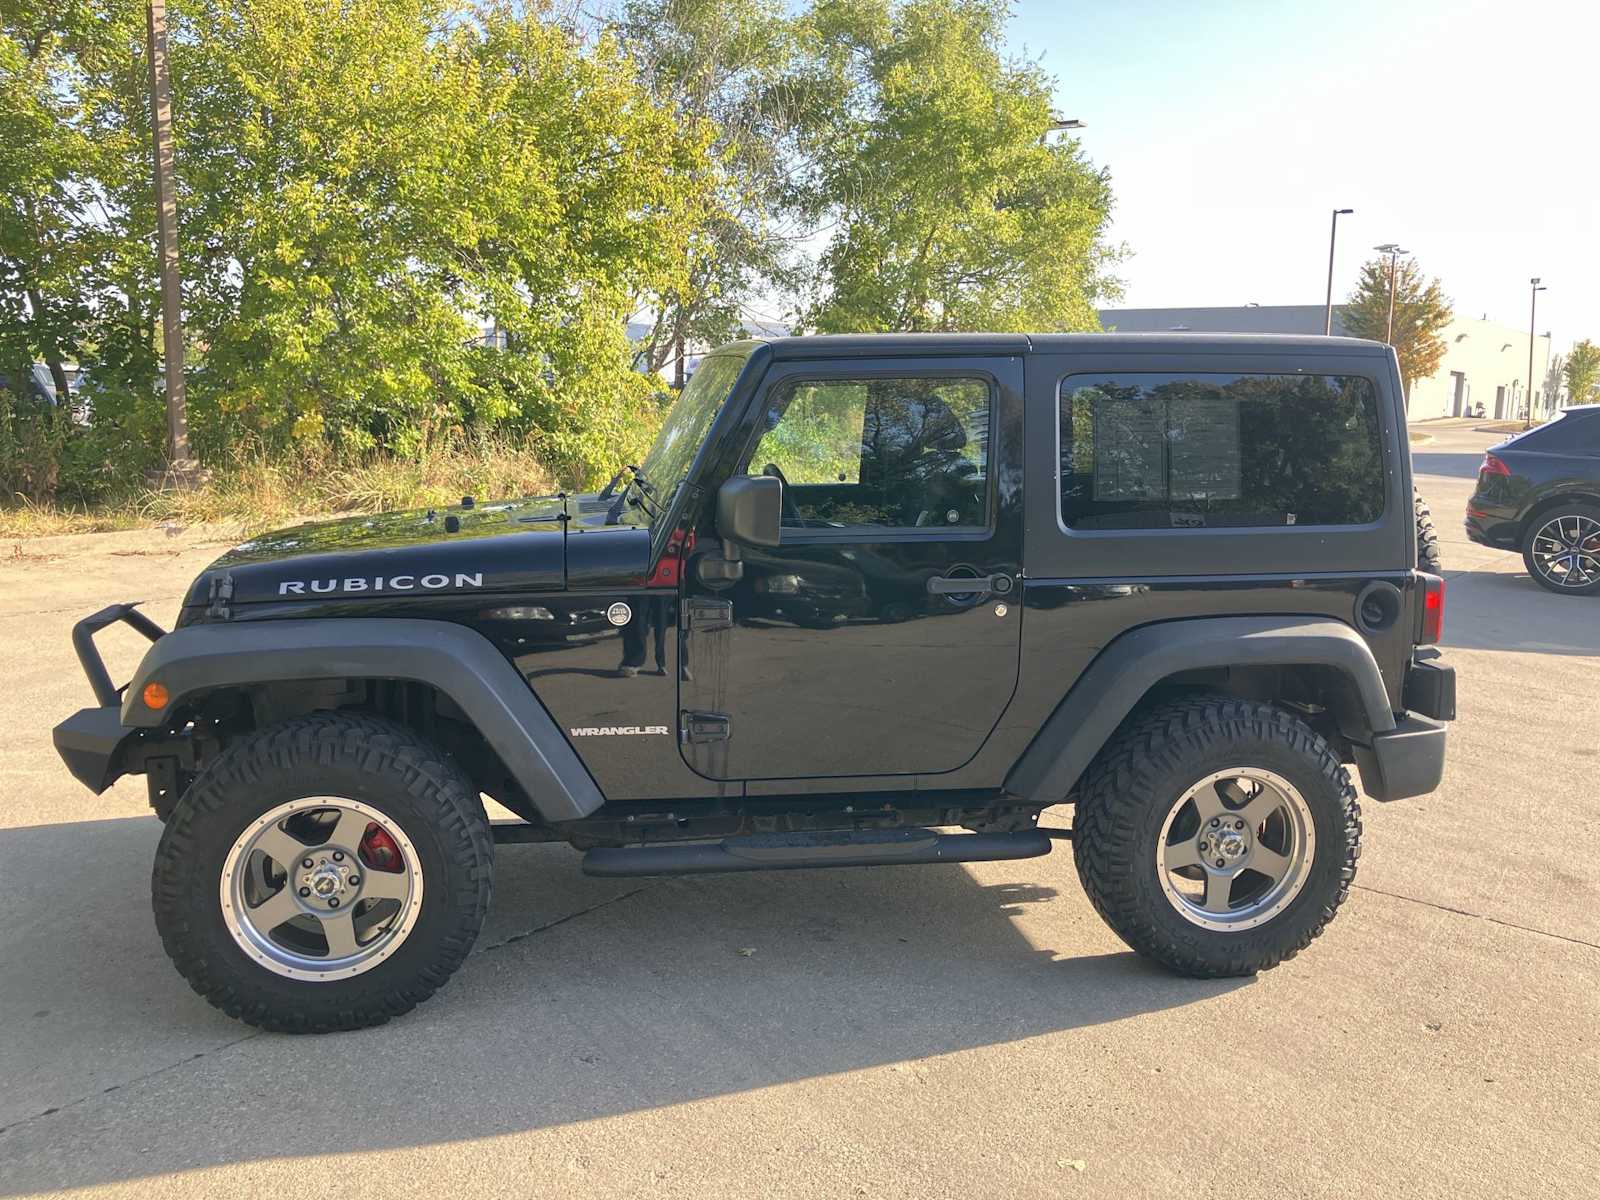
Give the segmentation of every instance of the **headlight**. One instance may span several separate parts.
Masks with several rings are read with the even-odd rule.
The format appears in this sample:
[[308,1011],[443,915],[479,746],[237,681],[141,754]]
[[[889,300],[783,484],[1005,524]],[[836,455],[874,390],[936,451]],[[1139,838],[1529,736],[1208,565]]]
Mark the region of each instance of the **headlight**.
[[796,595],[805,581],[803,577],[792,574],[778,574],[761,577],[755,580],[753,586],[755,592],[776,595]]

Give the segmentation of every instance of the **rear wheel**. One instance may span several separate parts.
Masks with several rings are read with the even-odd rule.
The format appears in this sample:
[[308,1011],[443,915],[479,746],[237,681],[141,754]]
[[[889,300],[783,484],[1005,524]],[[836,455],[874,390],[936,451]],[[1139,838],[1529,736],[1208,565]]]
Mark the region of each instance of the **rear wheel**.
[[1588,595],[1600,593],[1600,508],[1588,504],[1574,503],[1541,513],[1530,522],[1524,534],[1522,547],[1525,566],[1534,580],[1547,589],[1565,595]]
[[1074,856],[1085,890],[1104,919],[1135,951],[1183,974],[1199,977],[1248,975],[1274,966],[1307,946],[1331,920],[1353,881],[1360,837],[1359,809],[1348,775],[1324,739],[1298,718],[1269,704],[1222,697],[1204,697],[1167,704],[1136,721],[1103,750],[1078,788],[1074,825]]
[[413,1007],[442,985],[466,957],[488,908],[493,844],[480,799],[463,774],[434,747],[400,725],[368,716],[318,713],[263,730],[229,747],[191,786],[174,808],[157,852],[152,886],[157,926],[170,957],[198,993],[226,1013],[268,1030],[319,1032],[376,1025]]

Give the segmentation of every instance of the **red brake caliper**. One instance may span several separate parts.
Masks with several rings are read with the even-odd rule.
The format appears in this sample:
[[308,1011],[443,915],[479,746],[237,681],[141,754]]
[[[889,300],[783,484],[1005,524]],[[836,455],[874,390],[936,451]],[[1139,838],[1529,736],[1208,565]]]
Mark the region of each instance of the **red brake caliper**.
[[359,846],[360,857],[369,869],[398,873],[403,867],[403,859],[400,849],[391,835],[376,823],[369,823]]

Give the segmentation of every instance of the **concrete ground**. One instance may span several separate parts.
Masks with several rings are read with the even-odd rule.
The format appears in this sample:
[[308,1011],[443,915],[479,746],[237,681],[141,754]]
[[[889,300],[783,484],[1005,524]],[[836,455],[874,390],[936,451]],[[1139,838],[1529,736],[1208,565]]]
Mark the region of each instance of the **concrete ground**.
[[[97,799],[72,782],[49,747],[49,726],[89,697],[67,643],[72,621],[110,599],[142,597],[167,621],[188,578],[222,548],[213,535],[118,534],[0,546],[0,725],[17,732],[0,746],[0,1196],[62,1191],[173,1196],[873,1196],[1579,1197],[1600,1195],[1600,799],[1593,784],[1600,769],[1600,602],[1547,595],[1525,578],[1519,558],[1466,544],[1459,521],[1487,435],[1445,426],[1415,454],[1421,485],[1440,518],[1449,583],[1446,653],[1459,672],[1460,706],[1443,790],[1421,800],[1365,808],[1366,848],[1355,893],[1323,938],[1301,957],[1252,981],[1200,983],[1170,977],[1127,953],[1083,899],[1068,852],[1022,863],[642,881],[587,880],[568,848],[502,847],[494,908],[475,954],[440,996],[388,1028],[314,1039],[259,1034],[212,1011],[171,970],[151,925],[147,879],[159,831],[134,780]],[[116,643],[112,673],[126,679],[140,647],[132,634]]]

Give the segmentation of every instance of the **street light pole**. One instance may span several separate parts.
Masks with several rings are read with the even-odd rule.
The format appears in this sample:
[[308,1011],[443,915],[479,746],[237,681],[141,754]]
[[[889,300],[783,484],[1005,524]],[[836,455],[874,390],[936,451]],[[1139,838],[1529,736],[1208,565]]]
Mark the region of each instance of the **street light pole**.
[[1339,216],[1353,213],[1352,209],[1333,209],[1330,236],[1330,245],[1324,332],[1325,336],[1331,335],[1331,327],[1333,308],[1332,299],[1335,249],[1337,230],[1337,221]]
[[1390,260],[1389,273],[1389,297],[1385,344],[1393,345],[1393,332],[1396,291],[1397,261],[1399,255],[1409,252],[1394,243],[1387,243],[1374,247],[1377,251],[1387,254]]
[[1537,294],[1547,288],[1540,286],[1540,277],[1535,277],[1530,280],[1530,332],[1529,337],[1527,407],[1525,418],[1525,430],[1531,427],[1533,411],[1534,387],[1533,381],[1534,362]]

